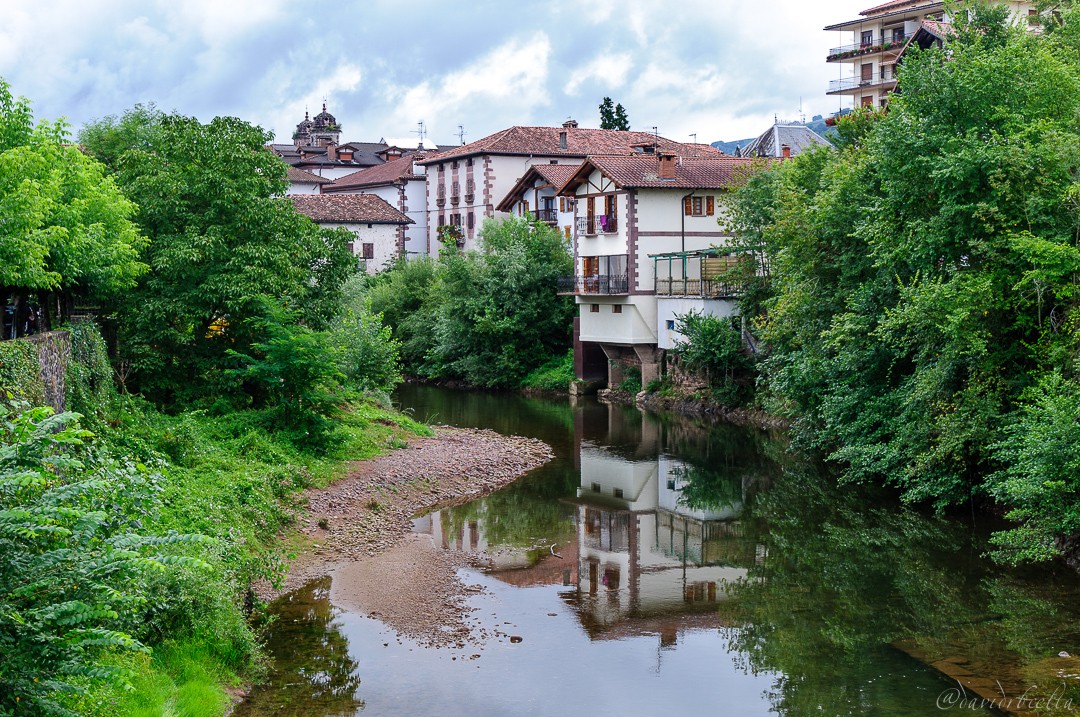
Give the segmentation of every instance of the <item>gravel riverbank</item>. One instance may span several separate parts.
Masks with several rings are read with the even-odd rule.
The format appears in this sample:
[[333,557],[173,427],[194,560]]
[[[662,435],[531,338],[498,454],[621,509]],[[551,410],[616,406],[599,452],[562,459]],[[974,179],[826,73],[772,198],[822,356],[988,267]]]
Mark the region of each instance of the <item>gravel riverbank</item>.
[[426,538],[410,534],[411,519],[422,511],[467,502],[504,486],[554,457],[550,447],[538,440],[516,436],[504,436],[489,430],[436,427],[434,437],[413,439],[406,447],[372,460],[359,462],[347,476],[325,488],[308,492],[308,510],[298,529],[312,540],[311,549],[296,558],[281,589],[261,584],[257,592],[268,600],[324,575],[331,575],[333,604],[378,618],[399,634],[433,646],[462,646],[492,637],[471,623],[464,599],[479,588],[464,585],[455,570],[466,558],[435,549]]

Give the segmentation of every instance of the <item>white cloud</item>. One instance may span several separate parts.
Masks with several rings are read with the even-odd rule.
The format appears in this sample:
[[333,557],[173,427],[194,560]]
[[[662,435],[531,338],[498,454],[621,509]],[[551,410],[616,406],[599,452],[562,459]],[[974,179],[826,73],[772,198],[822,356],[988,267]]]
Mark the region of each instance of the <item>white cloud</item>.
[[582,85],[593,79],[605,87],[617,89],[626,85],[627,77],[635,65],[632,53],[621,53],[613,54],[605,53],[598,55],[588,62],[570,71],[570,78],[563,87],[563,92],[569,95],[579,95]]

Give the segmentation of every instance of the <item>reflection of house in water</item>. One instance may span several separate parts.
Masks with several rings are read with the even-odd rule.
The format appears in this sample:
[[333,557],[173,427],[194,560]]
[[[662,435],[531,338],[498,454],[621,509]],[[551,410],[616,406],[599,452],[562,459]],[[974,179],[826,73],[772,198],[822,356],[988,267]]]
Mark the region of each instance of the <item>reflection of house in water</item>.
[[[711,474],[656,450],[652,457],[630,456],[584,438],[579,445],[581,479],[576,498],[579,560],[577,591],[565,597],[576,605],[584,625],[593,637],[618,637],[627,633],[658,632],[670,640],[678,630],[687,626],[686,613],[711,613],[689,622],[717,625],[716,604],[724,598],[724,584],[747,577],[748,569],[760,559],[755,545],[744,538],[739,520],[747,482],[744,476]],[[714,499],[706,506],[690,507],[684,492],[689,482],[709,477]],[[640,443],[658,447],[659,442],[648,435],[661,427],[642,418]],[[681,615],[674,621],[662,618]]]

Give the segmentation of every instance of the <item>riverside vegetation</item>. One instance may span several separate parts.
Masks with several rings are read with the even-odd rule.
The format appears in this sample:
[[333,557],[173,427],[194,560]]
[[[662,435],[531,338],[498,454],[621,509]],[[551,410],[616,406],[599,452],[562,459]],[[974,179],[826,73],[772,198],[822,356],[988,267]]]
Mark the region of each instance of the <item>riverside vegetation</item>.
[[263,656],[246,614],[259,608],[248,586],[260,579],[280,580],[289,555],[279,535],[295,520],[303,488],[324,485],[342,473],[346,461],[370,457],[429,429],[389,409],[387,392],[400,380],[396,343],[357,291],[357,266],[341,232],[323,232],[284,201],[286,166],[264,148],[268,134],[235,118],[206,123],[142,106],[87,127],[81,138],[86,154],[73,148],[61,123],[34,123],[29,106],[0,82],[0,203],[7,219],[0,230],[0,285],[47,308],[51,325],[59,325],[76,302],[90,302],[114,317],[121,355],[114,371],[97,327],[86,321],[69,324],[73,352],[66,379],[68,413],[55,415],[46,407],[35,351],[23,342],[0,343],[0,681],[0,715],[221,715],[230,700],[223,688],[259,677]]
[[[573,269],[562,237],[542,225],[519,219],[484,223],[479,252],[460,252],[450,242],[439,258],[402,262],[372,280],[359,275],[344,232],[317,228],[283,201],[286,166],[264,148],[270,134],[236,119],[197,120],[143,106],[85,127],[78,152],[61,123],[34,123],[29,105],[0,86],[0,286],[46,307],[52,324],[61,322],[75,303],[95,304],[115,318],[120,355],[112,367],[92,326],[74,324],[68,414],[49,416],[24,346],[0,347],[0,382],[5,390],[0,443],[0,714],[219,715],[228,700],[221,686],[257,676],[262,660],[246,615],[250,582],[280,576],[287,555],[277,536],[293,519],[299,490],[333,480],[345,460],[370,456],[422,426],[388,409],[387,393],[405,372],[484,387],[566,384],[573,302],[555,293],[555,277]],[[1076,280],[1080,265],[1080,15],[1068,3],[1037,36],[1008,26],[995,10],[977,9],[941,50],[909,51],[898,71],[899,91],[887,113],[864,111],[841,121],[838,152],[811,152],[752,177],[735,197],[734,222],[747,287],[741,310],[766,351],[752,364],[737,350],[731,325],[684,316],[683,361],[707,371],[728,401],[751,401],[791,420],[797,443],[828,457],[849,481],[894,484],[913,504],[1001,506],[1014,524],[995,538],[996,556],[1005,561],[1040,561],[1070,553],[1080,532]]]

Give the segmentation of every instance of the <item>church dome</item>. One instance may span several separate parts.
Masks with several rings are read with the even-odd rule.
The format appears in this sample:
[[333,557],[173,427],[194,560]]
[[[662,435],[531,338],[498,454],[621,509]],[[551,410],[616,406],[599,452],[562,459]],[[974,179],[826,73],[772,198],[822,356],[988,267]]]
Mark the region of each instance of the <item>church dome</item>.
[[326,105],[324,101],[322,111],[314,117],[313,128],[316,130],[340,130],[336,118],[326,110]]
[[309,136],[313,125],[312,121],[310,120],[307,112],[305,112],[305,118],[302,122],[298,124],[294,133],[293,139],[305,138]]

